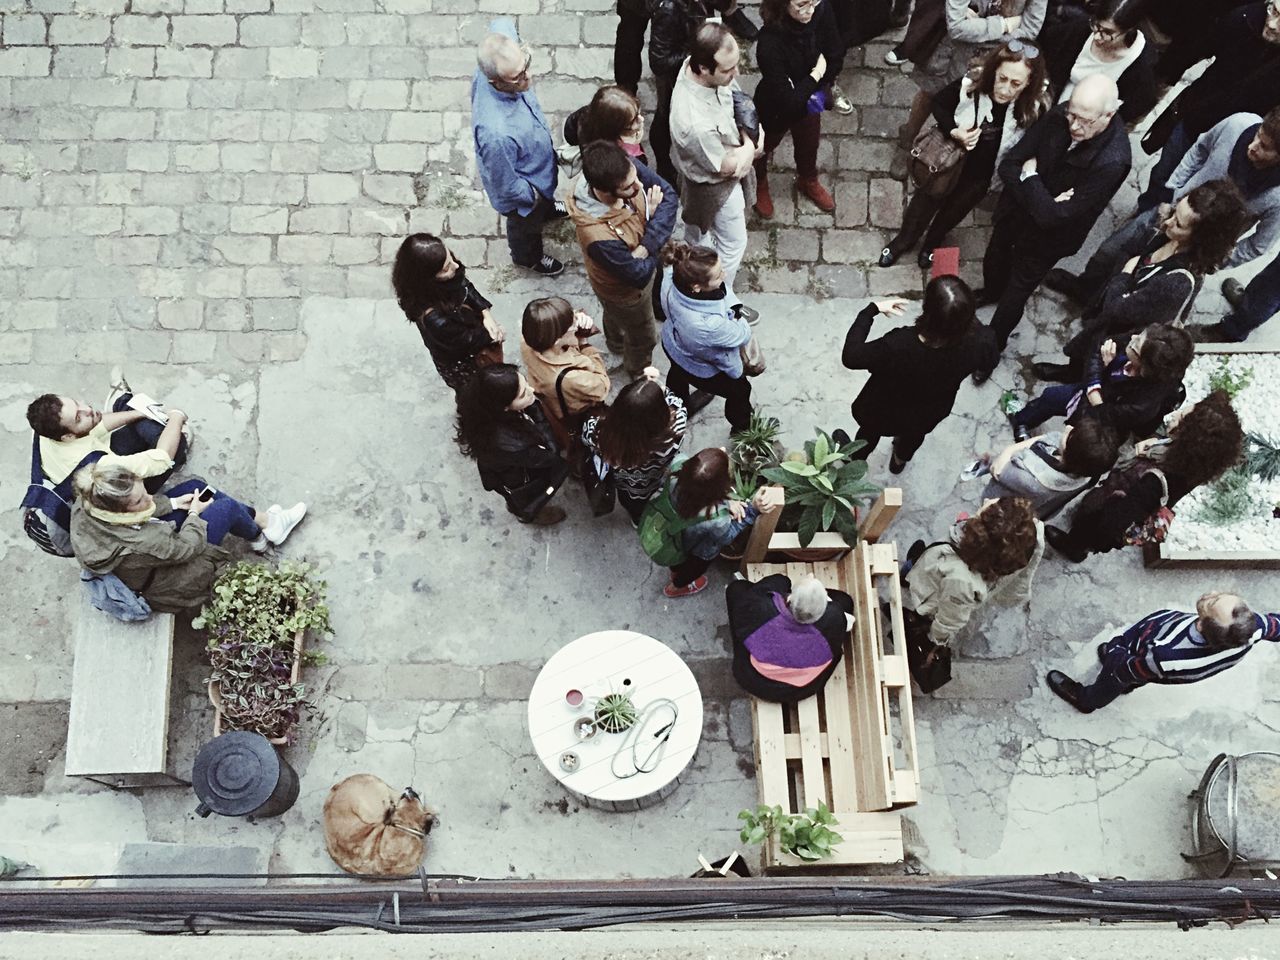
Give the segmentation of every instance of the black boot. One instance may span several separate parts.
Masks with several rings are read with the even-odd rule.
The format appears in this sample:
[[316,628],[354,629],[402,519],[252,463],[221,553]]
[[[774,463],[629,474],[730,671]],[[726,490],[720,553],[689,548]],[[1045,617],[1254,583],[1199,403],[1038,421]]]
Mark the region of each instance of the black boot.
[[1053,670],[1046,675],[1047,684],[1055,694],[1073,706],[1077,711],[1087,714],[1093,712],[1093,708],[1083,707],[1080,702],[1080,696],[1083,688],[1081,684],[1059,671]]

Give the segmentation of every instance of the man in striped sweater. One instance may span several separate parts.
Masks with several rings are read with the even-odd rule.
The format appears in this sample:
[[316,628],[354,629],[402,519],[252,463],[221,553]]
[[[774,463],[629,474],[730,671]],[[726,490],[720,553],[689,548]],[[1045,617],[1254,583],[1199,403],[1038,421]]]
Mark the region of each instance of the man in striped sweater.
[[1092,683],[1084,685],[1055,669],[1045,677],[1052,691],[1084,714],[1105,706],[1118,697],[1148,683],[1172,684],[1191,683],[1213,676],[1237,664],[1259,640],[1280,641],[1280,614],[1255,614],[1239,595],[1211,591],[1198,599],[1195,614],[1164,609],[1148,615],[1097,648],[1102,669]]

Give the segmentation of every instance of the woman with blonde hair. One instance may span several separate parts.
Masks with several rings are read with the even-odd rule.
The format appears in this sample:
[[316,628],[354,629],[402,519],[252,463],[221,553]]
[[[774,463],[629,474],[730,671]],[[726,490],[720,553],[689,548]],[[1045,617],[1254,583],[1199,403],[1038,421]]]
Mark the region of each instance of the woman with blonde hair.
[[206,599],[221,566],[233,557],[222,545],[228,534],[244,539],[258,552],[283,543],[307,511],[302,502],[287,510],[276,504],[261,512],[194,478],[153,496],[145,490],[142,478],[124,466],[97,463],[78,470],[74,478],[77,499],[72,509],[70,540],[79,564],[94,575],[113,573],[131,589],[143,596],[154,609],[175,611],[197,606]]

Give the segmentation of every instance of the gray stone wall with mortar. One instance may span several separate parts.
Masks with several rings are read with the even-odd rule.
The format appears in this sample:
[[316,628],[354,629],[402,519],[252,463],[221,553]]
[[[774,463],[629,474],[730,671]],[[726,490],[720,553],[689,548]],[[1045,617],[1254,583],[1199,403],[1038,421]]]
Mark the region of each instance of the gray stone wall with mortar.
[[[57,349],[61,330],[77,333],[74,359],[85,363],[110,354],[123,335],[130,355],[142,361],[206,364],[227,355],[246,362],[292,360],[300,356],[299,303],[306,296],[388,296],[388,265],[403,234],[420,229],[445,234],[466,263],[494,270],[498,288],[514,278],[499,220],[476,187],[467,106],[476,43],[495,14],[513,14],[523,38],[533,46],[538,97],[556,124],[612,77],[613,0],[0,0],[0,363],[23,364]],[[821,163],[839,201],[832,216],[795,197],[788,178],[775,172],[776,219],[753,225],[747,273],[757,289],[854,297],[918,286],[913,267],[866,273],[901,208],[902,186],[882,176],[912,86],[900,71],[882,66],[883,42],[851,51],[842,83],[857,107],[850,117],[826,114]],[[574,264],[580,259],[567,230],[553,247]],[[977,254],[981,240],[962,227],[958,239],[966,253]],[[792,166],[789,141],[773,159],[779,172]],[[579,266],[561,283],[586,292]],[[648,79],[641,98],[652,107]]]

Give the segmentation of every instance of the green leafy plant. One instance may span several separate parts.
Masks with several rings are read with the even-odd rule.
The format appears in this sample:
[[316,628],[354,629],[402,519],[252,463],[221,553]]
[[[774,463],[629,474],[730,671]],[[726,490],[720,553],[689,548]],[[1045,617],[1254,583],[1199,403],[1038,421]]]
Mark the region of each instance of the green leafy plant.
[[823,801],[815,808],[809,808],[801,814],[787,814],[778,806],[759,805],[754,810],[744,809],[737,816],[744,823],[739,836],[743,843],[766,843],[776,832],[782,851],[805,861],[817,861],[831,856],[835,848],[844,838],[830,828],[839,824]]
[[1223,355],[1218,361],[1217,367],[1210,373],[1209,380],[1210,391],[1224,390],[1232,400],[1242,391],[1252,383],[1254,372],[1253,367],[1246,367],[1237,374],[1232,371],[1228,357]]
[[1266,436],[1250,431],[1246,437],[1246,449],[1244,463],[1246,471],[1264,481],[1270,481],[1280,477],[1280,444]]
[[1257,497],[1253,489],[1252,475],[1246,467],[1237,467],[1227,472],[1209,487],[1208,494],[1196,515],[1196,519],[1221,526],[1246,517],[1255,512],[1257,504]]
[[748,499],[759,484],[760,471],[768,467],[775,466],[779,463],[781,424],[777,417],[765,415],[761,407],[757,407],[752,411],[747,427],[732,434],[730,456],[738,478],[741,482],[743,489],[750,488],[747,496],[739,499]]
[[610,733],[620,733],[630,728],[636,721],[638,714],[630,697],[621,693],[612,693],[598,699],[594,713],[595,719],[600,728]]
[[[216,579],[210,601],[203,606],[192,627],[209,631],[207,646],[212,668],[209,683],[217,682],[225,729],[254,731],[270,738],[290,737],[303,713],[311,710],[304,683],[293,683],[296,634],[301,630],[317,637],[331,632],[328,608],[324,601],[326,583],[312,577],[309,565],[286,562],[275,568],[263,563],[241,562],[230,567]],[[304,662],[321,658],[322,654],[304,656]]]
[[819,530],[839,532],[847,544],[854,545],[857,540],[857,526],[853,511],[856,503],[868,501],[880,493],[879,488],[865,480],[867,463],[851,456],[865,444],[856,440],[844,445],[835,443],[825,431],[816,428],[816,440],[806,441],[802,457],[785,459],[778,466],[763,469],[760,474],[766,479],[783,487],[787,499],[782,519],[789,527],[794,522],[801,547],[807,547]]

